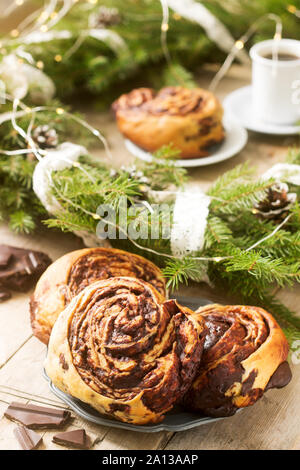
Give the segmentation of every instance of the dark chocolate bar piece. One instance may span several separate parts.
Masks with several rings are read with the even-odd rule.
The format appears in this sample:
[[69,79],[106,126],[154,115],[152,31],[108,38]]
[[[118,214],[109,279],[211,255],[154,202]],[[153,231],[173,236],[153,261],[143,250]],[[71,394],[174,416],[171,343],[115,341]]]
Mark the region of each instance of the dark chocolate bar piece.
[[0,245],[0,290],[3,291],[9,290],[25,292],[31,288],[33,284],[41,275],[51,263],[51,259],[44,253],[31,250],[4,245]]
[[2,289],[1,288],[0,295],[0,302],[3,302],[11,298],[11,293]]
[[4,414],[5,417],[13,421],[20,423],[25,426],[31,429],[52,428],[58,428],[63,426],[71,416],[71,414],[68,410],[50,408],[46,407],[42,407],[30,404],[25,404],[17,402],[12,402],[7,409]]
[[12,253],[10,247],[6,245],[0,245],[0,268],[3,268],[7,266],[12,256]]
[[57,444],[69,447],[72,447],[80,449],[89,449],[91,446],[91,440],[84,429],[77,429],[75,430],[69,431],[61,433],[54,435],[52,441]]
[[33,431],[23,426],[18,426],[18,427],[14,429],[14,433],[20,445],[22,450],[32,450],[36,448],[42,442],[42,438],[40,435]]

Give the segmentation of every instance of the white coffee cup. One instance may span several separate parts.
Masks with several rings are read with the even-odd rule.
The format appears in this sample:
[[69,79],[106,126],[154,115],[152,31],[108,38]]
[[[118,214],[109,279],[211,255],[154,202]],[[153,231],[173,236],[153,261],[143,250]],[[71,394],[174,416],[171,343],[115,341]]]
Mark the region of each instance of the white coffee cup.
[[[283,125],[293,124],[300,119],[300,106],[299,101],[296,97],[297,87],[300,87],[300,41],[289,39],[277,39],[263,41],[254,45],[250,51],[250,56],[252,60],[252,100],[253,112],[255,117],[264,121],[275,124]],[[284,54],[295,56],[295,59],[289,60],[276,60],[277,55]],[[264,56],[271,55],[271,59]]]

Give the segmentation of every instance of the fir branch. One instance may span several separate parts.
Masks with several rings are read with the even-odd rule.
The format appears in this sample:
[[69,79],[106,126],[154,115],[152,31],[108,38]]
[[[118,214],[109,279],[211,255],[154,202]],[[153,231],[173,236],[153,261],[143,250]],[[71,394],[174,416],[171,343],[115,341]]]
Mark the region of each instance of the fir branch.
[[253,176],[255,168],[249,166],[249,162],[238,165],[231,170],[228,171],[219,177],[215,182],[209,189],[207,193],[210,197],[221,198],[224,191],[228,191],[228,189],[238,184],[240,180],[244,181],[251,178]]
[[166,266],[163,270],[163,274],[167,280],[167,287],[172,290],[178,289],[179,285],[183,283],[187,284],[189,279],[199,282],[202,280],[206,270],[206,263],[200,263],[197,261],[187,257],[180,259],[175,259],[169,260],[166,264]]
[[205,236],[205,249],[211,248],[215,243],[219,244],[227,241],[232,237],[232,232],[229,226],[221,218],[217,217],[209,217],[207,222],[207,226]]
[[222,201],[213,200],[211,204],[211,209],[213,213],[223,215],[231,215],[237,212],[241,212],[247,210],[252,210],[253,206],[262,200],[263,200],[266,194],[266,190],[274,184],[273,182],[268,180],[269,181],[254,181],[237,184],[230,188],[221,192]]
[[28,234],[34,230],[36,225],[33,219],[30,214],[26,213],[22,210],[20,210],[10,214],[9,219],[9,225],[11,229],[17,233],[24,233]]
[[174,64],[167,66],[164,70],[162,74],[162,82],[161,86],[176,86],[180,85],[186,88],[195,88],[197,85],[192,74],[185,68],[179,64]]

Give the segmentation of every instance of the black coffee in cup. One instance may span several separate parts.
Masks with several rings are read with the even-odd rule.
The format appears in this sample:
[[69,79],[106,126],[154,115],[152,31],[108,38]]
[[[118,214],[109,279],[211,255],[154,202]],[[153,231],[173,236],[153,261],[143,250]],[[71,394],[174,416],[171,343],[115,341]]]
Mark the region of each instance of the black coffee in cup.
[[287,61],[298,60],[300,57],[296,55],[287,53],[278,53],[277,57],[276,58],[275,54],[269,53],[261,56],[263,57],[263,58],[271,60]]

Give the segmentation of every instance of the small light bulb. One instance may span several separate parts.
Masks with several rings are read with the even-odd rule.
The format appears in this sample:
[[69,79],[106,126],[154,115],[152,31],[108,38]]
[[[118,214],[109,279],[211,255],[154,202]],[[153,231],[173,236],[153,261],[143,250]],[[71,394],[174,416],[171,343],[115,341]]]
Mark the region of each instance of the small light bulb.
[[241,40],[237,40],[235,43],[235,45],[236,49],[240,50],[244,48],[244,42]]
[[287,8],[288,11],[293,14],[297,11],[297,9],[295,5],[288,5]]
[[182,18],[181,15],[177,14],[179,13],[175,13],[174,12],[173,17],[175,20],[180,20]]
[[48,17],[49,16],[47,11],[43,11],[40,15],[39,18],[41,21],[45,21]]
[[62,60],[62,56],[60,54],[56,54],[58,55],[55,55],[54,60],[57,62],[61,62]]
[[54,11],[54,13],[53,11],[50,15],[51,20],[52,19],[56,18],[57,14],[58,13]]
[[100,220],[102,218],[97,214],[93,214],[93,218],[96,220]]
[[10,34],[11,34],[12,37],[18,37],[19,35],[19,31],[17,29],[13,29]]
[[167,23],[163,23],[161,26],[161,30],[164,32],[167,32],[169,28],[169,25]]
[[100,134],[98,130],[95,129],[92,131],[95,136],[100,136]]
[[62,108],[58,108],[57,107],[56,112],[58,115],[62,115],[64,113],[64,109]]
[[42,69],[44,68],[44,63],[41,61],[37,61],[36,64],[37,68]]
[[222,259],[222,257],[215,257],[214,260],[216,262],[220,262]]
[[47,32],[48,30],[48,29],[47,25],[43,25],[40,27],[40,31],[43,32]]

